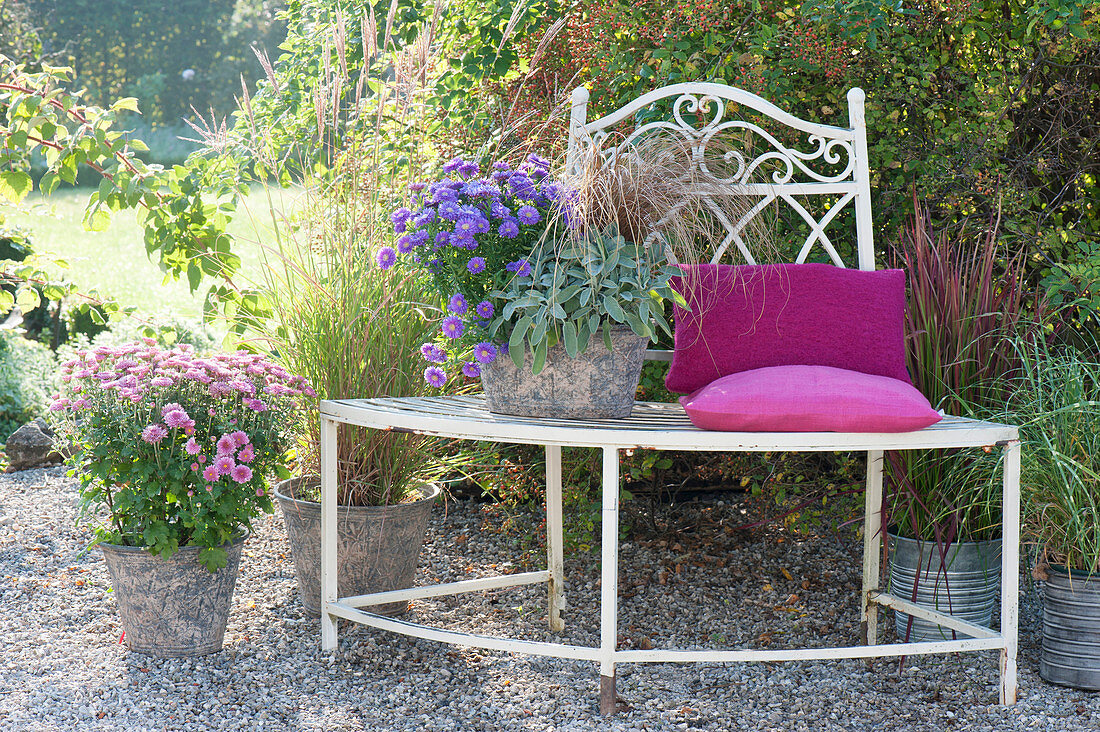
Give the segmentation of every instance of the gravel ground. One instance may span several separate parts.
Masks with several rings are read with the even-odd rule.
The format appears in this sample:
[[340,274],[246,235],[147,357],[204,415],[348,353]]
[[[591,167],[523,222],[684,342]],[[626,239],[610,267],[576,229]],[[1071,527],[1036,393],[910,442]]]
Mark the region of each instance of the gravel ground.
[[[1039,606],[1035,588],[1024,578],[1020,646],[1020,704],[998,707],[995,652],[945,657],[913,657],[900,670],[897,660],[738,664],[620,666],[619,692],[629,709],[610,719],[598,716],[598,670],[593,663],[526,657],[450,647],[344,624],[336,656],[319,651],[319,621],[302,614],[281,517],[264,518],[246,546],[223,652],[198,659],[154,659],[126,651],[100,552],[84,552],[85,535],[74,526],[76,489],[59,468],[0,476],[0,728],[4,730],[421,730],[1094,730],[1100,727],[1100,695],[1049,686],[1037,676]],[[621,647],[737,645],[780,647],[852,644],[858,637],[859,543],[832,535],[800,536],[774,529],[739,532],[728,527],[745,522],[744,507],[712,497],[662,512],[663,532],[633,535],[621,548]],[[522,568],[525,556],[540,561],[540,516],[468,501],[437,506],[421,561],[420,581],[451,580]],[[544,589],[531,586],[466,598],[416,602],[409,616],[457,629],[500,634],[517,624],[529,639],[554,639],[545,626]],[[593,550],[566,554],[569,607],[564,642],[594,644],[598,638],[598,562]]]

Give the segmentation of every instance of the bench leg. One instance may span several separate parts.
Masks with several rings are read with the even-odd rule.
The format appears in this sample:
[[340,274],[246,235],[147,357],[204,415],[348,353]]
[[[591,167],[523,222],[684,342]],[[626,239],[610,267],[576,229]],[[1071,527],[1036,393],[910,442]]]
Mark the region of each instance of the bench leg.
[[1017,664],[1019,581],[1019,544],[1021,447],[1019,441],[1013,441],[1004,446],[1002,530],[1003,539],[1002,554],[1002,585],[1000,630],[1007,647],[1001,652],[1000,667],[1000,703],[1013,706],[1017,700]]
[[882,535],[881,520],[882,512],[883,476],[884,466],[883,451],[867,451],[867,477],[865,499],[863,574],[861,601],[861,628],[862,642],[866,645],[877,645],[878,605],[869,600],[870,592],[879,590]]
[[619,482],[619,457],[617,448],[605,448],[603,452],[601,567],[601,615],[600,708],[601,714],[610,715],[616,713],[615,676],[614,656],[617,644],[618,556],[619,525],[618,516]]
[[327,603],[337,600],[337,519],[336,515],[337,491],[337,423],[322,416],[320,432],[321,472],[321,615],[322,649],[326,651],[335,651],[338,642],[336,621],[327,611]]
[[561,457],[561,447],[547,445],[546,450],[546,520],[548,567],[549,576],[548,587],[548,603],[549,609],[548,620],[550,631],[560,632],[565,628],[561,613],[565,606],[564,593],[563,564],[562,474]]

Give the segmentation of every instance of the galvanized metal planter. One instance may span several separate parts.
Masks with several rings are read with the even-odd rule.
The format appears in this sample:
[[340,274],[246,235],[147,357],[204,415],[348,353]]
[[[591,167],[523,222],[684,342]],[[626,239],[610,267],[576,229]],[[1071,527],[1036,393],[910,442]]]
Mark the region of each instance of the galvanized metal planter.
[[119,608],[126,643],[130,650],[156,657],[180,657],[206,655],[221,650],[245,536],[226,546],[228,561],[226,566],[212,573],[197,561],[201,547],[184,547],[167,560],[154,555],[143,548],[101,544]]
[[[958,542],[949,546],[945,557],[935,542],[914,540],[889,534],[890,570],[890,593],[898,597],[912,601],[920,606],[946,613],[983,627],[990,627],[993,609],[1000,587],[1002,543],[1000,539],[978,542]],[[908,637],[910,642],[952,639],[952,630],[921,618],[913,617]],[[895,612],[895,628],[899,639],[905,639],[910,617],[907,613]],[[915,580],[917,584],[917,593],[914,600],[913,591]]]
[[648,340],[636,335],[628,328],[615,328],[611,333],[612,349],[608,350],[599,334],[593,337],[586,350],[575,358],[570,358],[561,343],[549,348],[545,366],[538,374],[532,374],[532,354],[526,353],[523,368],[518,368],[506,353],[482,367],[481,378],[488,407],[491,413],[520,416],[575,419],[616,419],[628,417],[631,413]]
[[[403,589],[412,586],[420,550],[424,540],[433,505],[440,492],[438,485],[426,484],[420,487],[421,499],[414,502],[375,507],[339,506],[337,512],[337,538],[339,545],[338,587],[344,596]],[[321,504],[294,498],[296,489],[320,483],[317,476],[295,478],[278,484],[274,492],[283,514],[291,546],[301,600],[307,616],[319,616],[321,592]],[[399,601],[371,607],[369,611],[388,616],[400,615],[408,610],[408,601]]]
[[1100,690],[1100,578],[1076,571],[1071,572],[1064,567],[1053,566],[1048,569],[1048,577],[1043,585],[1043,626],[1040,674],[1042,678],[1055,684],[1093,691]]

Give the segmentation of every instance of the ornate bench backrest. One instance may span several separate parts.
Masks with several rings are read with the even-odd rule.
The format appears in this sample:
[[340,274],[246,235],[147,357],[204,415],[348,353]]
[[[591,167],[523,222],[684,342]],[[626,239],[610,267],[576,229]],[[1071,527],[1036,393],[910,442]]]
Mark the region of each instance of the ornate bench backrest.
[[[850,127],[844,128],[801,120],[751,92],[718,83],[680,83],[653,90],[600,119],[587,123],[588,90],[579,86],[572,95],[567,168],[574,172],[584,145],[597,145],[603,154],[617,154],[650,134],[681,136],[690,150],[697,177],[708,185],[697,194],[725,232],[710,261],[719,262],[733,244],[746,263],[756,263],[747,226],[774,202],[785,203],[798,217],[787,217],[797,225],[784,235],[798,248],[794,261],[804,263],[818,244],[836,266],[847,266],[827,229],[849,205],[853,211],[842,217],[855,232],[855,265],[864,270],[875,269],[863,91],[853,87],[847,94]],[[738,221],[730,221],[713,200],[713,194],[759,198]],[[708,155],[708,146],[722,136],[721,153]],[[741,109],[749,119],[726,114]],[[629,127],[621,133],[615,128],[625,124]]]

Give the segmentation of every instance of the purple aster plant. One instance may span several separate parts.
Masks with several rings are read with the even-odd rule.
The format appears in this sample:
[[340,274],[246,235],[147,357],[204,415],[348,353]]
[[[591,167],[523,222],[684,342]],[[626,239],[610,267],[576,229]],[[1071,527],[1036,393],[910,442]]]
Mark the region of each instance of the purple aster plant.
[[[501,307],[493,295],[513,279],[512,275],[529,276],[533,248],[548,237],[547,227],[557,227],[561,184],[549,174],[550,163],[541,157],[530,155],[515,162],[499,161],[484,165],[475,160],[459,156],[445,163],[439,178],[419,184],[390,216],[397,230],[391,247],[400,263],[425,271],[438,298],[441,337],[437,343],[425,344],[422,356],[442,372],[445,381],[449,369],[463,370],[465,364],[481,365],[485,350],[473,351],[483,344],[499,349],[490,330]],[[378,251],[379,265],[388,265],[391,255]]]

